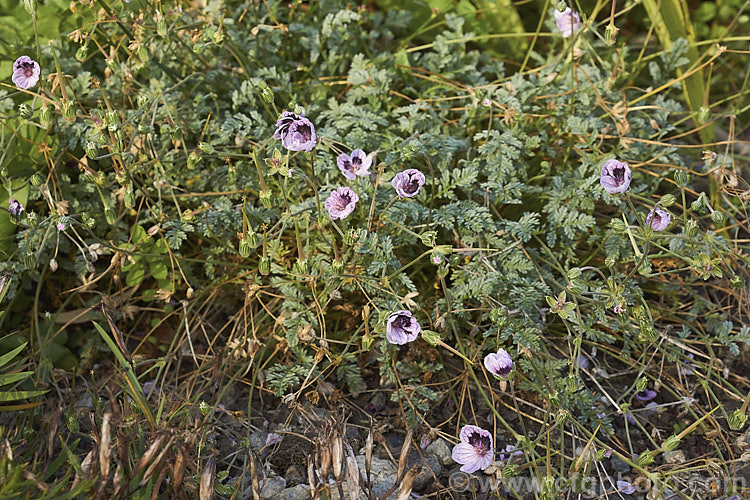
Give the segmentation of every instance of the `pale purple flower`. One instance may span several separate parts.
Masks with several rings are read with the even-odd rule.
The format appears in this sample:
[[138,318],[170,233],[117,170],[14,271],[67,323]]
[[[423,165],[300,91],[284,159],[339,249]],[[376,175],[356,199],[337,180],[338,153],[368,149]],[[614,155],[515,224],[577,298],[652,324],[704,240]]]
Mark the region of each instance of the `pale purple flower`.
[[[689,375],[694,373],[694,364],[690,362],[686,362],[684,365],[679,367],[678,371],[680,375]],[[692,360],[694,360],[694,356],[691,352],[686,356]]]
[[609,159],[602,167],[600,179],[600,183],[609,194],[616,194],[625,192],[629,187],[631,180],[631,171],[627,163],[619,161],[615,159]]
[[390,314],[387,319],[386,326],[386,337],[389,342],[393,344],[402,345],[415,340],[422,328],[409,310],[399,310]]
[[272,446],[272,445],[280,443],[282,441],[282,437],[279,434],[275,433],[269,433],[266,439],[265,446]]
[[347,187],[341,187],[331,192],[330,196],[327,198],[324,205],[329,214],[332,219],[343,219],[347,217],[351,214],[359,200],[359,196]]
[[499,455],[498,460],[502,461],[507,459],[509,460],[516,456],[520,456],[524,454],[523,450],[516,450],[515,445],[508,445],[502,450],[499,451],[501,452]]
[[407,169],[395,175],[392,181],[392,185],[400,198],[416,196],[421,188],[425,183],[425,177],[418,169]]
[[657,392],[652,390],[646,389],[646,390],[639,392],[635,394],[636,398],[640,400],[641,401],[649,401],[653,399],[657,396]]
[[356,149],[351,152],[351,155],[344,154],[338,155],[337,162],[338,167],[347,179],[354,180],[357,176],[364,177],[369,176],[369,169],[372,164],[372,157],[368,155],[361,149]]
[[66,228],[66,224],[63,222],[58,222],[56,226],[58,231],[64,231]]
[[671,221],[671,217],[669,213],[659,208],[654,208],[647,216],[646,220],[646,224],[651,226],[654,231],[662,231],[666,229],[669,225]]
[[9,201],[9,205],[8,210],[11,216],[16,218],[20,217],[24,210],[23,205],[18,201],[12,198]]
[[635,419],[631,413],[627,411],[625,412],[625,416],[628,422],[632,425],[636,425],[637,423]]
[[13,69],[12,82],[18,87],[25,90],[30,88],[36,85],[39,79],[41,70],[38,63],[27,56],[23,55],[16,60],[13,65]]
[[622,304],[620,303],[619,303],[614,306],[613,311],[616,314],[621,314],[624,312],[624,308]]
[[636,491],[636,487],[630,483],[626,481],[618,480],[616,484],[618,491],[626,495],[631,495]]
[[568,7],[562,12],[555,10],[554,13],[557,29],[562,33],[563,38],[568,38],[579,28],[581,23],[579,14]]
[[578,366],[582,369],[587,370],[590,364],[589,360],[585,356],[581,355],[576,358],[576,362]]
[[494,455],[492,435],[487,431],[479,427],[472,425],[465,425],[460,432],[460,443],[454,446],[452,452],[452,459],[457,463],[462,464],[461,471],[467,473],[472,473],[478,470],[483,470],[490,466]]
[[484,357],[484,366],[489,372],[499,377],[507,379],[513,368],[513,362],[510,356],[506,350],[501,348],[497,353],[491,353]]
[[604,454],[605,459],[606,458],[610,458],[614,450],[612,449],[607,449]]
[[493,102],[489,99],[484,99],[483,104],[485,106],[489,107],[492,103]]
[[434,255],[433,254],[432,259],[433,264],[438,265],[442,262],[442,259],[440,255]]
[[275,139],[281,139],[283,146],[292,151],[310,151],[315,147],[317,139],[314,125],[303,115],[298,115],[289,111],[284,111],[281,117],[276,124],[277,129],[272,137]]

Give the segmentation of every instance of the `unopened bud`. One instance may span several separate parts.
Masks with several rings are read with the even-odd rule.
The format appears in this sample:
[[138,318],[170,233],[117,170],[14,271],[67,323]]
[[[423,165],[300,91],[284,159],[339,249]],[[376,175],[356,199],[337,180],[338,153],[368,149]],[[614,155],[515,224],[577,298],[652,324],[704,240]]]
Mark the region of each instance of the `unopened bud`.
[[262,190],[259,194],[260,204],[266,208],[272,208],[273,201],[271,192],[268,190]]
[[36,259],[35,254],[31,252],[27,252],[24,256],[23,260],[25,265],[27,269],[34,269],[36,266]]
[[125,206],[128,208],[133,208],[135,205],[136,201],[132,186],[133,185],[129,185],[127,188],[123,198]]
[[360,234],[358,229],[351,228],[347,231],[344,236],[344,241],[347,245],[352,246],[359,240]]
[[637,380],[636,385],[636,391],[639,392],[643,392],[647,387],[648,383],[648,379],[645,377],[641,377]]
[[519,476],[521,471],[518,465],[509,463],[502,469],[502,476],[505,477],[510,478]]
[[563,424],[568,420],[569,416],[569,412],[564,409],[562,409],[558,411],[558,412],[555,416],[555,420],[558,425],[562,425]]
[[35,173],[31,175],[30,180],[31,184],[37,187],[38,187],[42,184],[43,180],[43,179],[39,174]]
[[269,88],[264,88],[261,93],[261,96],[264,102],[270,104],[274,102],[274,95],[273,91]]
[[167,34],[167,25],[165,20],[163,17],[158,20],[156,25],[157,29],[157,33],[161,38],[165,38]]
[[689,219],[687,222],[685,229],[685,234],[689,237],[693,238],[692,237],[696,236],[696,235],[698,231],[698,225],[697,221],[693,219]]
[[294,108],[294,113],[301,116],[304,116],[306,111],[304,107],[299,105],[295,105]]
[[671,451],[675,449],[680,445],[681,440],[677,435],[672,435],[663,442],[661,448],[662,452],[667,452]]
[[109,207],[106,207],[104,211],[105,218],[108,224],[113,225],[115,224],[116,220],[116,215],[113,209]]
[[578,278],[582,275],[580,268],[576,267],[569,269],[567,273],[568,280],[574,280]]
[[198,147],[203,153],[208,154],[213,154],[215,151],[214,147],[210,144],[205,142],[200,142],[202,143],[199,143]]
[[420,235],[420,237],[422,244],[428,247],[434,247],[436,244],[437,231],[426,231]]
[[614,24],[610,23],[605,30],[605,43],[608,45],[612,45],[615,43],[617,35],[619,30]]
[[138,56],[139,61],[143,63],[148,62],[150,56],[148,51],[146,47],[143,45],[141,45],[136,52],[137,58]]
[[23,5],[25,9],[29,15],[33,15],[35,13],[37,5],[37,1],[35,0],[23,0]]
[[670,194],[666,194],[662,196],[660,204],[665,208],[667,208],[671,206],[675,203],[676,199],[674,195]]
[[331,265],[332,270],[335,274],[339,274],[343,271],[344,267],[344,262],[339,259],[334,259],[334,260]]
[[45,128],[49,127],[52,121],[52,114],[51,107],[43,105],[39,116],[39,120],[41,125]]
[[568,393],[572,394],[578,391],[580,388],[578,377],[572,373],[567,376],[566,381],[566,389]]
[[192,151],[189,155],[187,159],[187,165],[188,169],[194,169],[200,161],[201,159],[201,155],[196,151]]
[[686,186],[689,180],[689,176],[686,171],[682,170],[676,170],[673,177],[675,182],[679,188],[683,188]]
[[200,413],[205,417],[209,415],[211,411],[211,407],[210,406],[207,402],[203,401],[202,400],[199,406]]
[[150,100],[148,96],[143,94],[138,94],[136,98],[136,101],[137,107],[142,109],[146,107],[148,104]]
[[293,270],[294,274],[301,275],[308,275],[308,264],[307,259],[298,258],[293,266]]
[[269,274],[270,273],[271,261],[270,257],[266,256],[262,256],[259,262],[258,268],[260,273],[265,276]]
[[429,330],[422,329],[421,332],[422,338],[429,344],[433,346],[437,346],[442,340],[440,333]]
[[609,268],[611,268],[615,266],[617,262],[616,261],[615,257],[610,255],[605,258],[605,265]]
[[698,113],[697,120],[699,124],[703,124],[707,122],[710,116],[710,108],[702,106],[701,106]]
[[610,227],[615,234],[621,234],[625,232],[626,228],[625,224],[622,219],[615,217],[610,220]]
[[30,227],[35,227],[38,225],[39,221],[38,217],[37,217],[36,213],[30,211],[26,213],[26,224]]
[[90,141],[88,141],[85,146],[85,150],[87,157],[91,159],[95,159],[98,155],[98,147],[94,142]]
[[711,218],[714,223],[718,224],[722,224],[724,221],[724,214],[718,210],[711,213]]
[[654,462],[654,453],[651,451],[645,451],[638,456],[635,461],[638,466],[644,467],[649,465]]
[[729,426],[731,430],[738,431],[742,429],[745,425],[747,421],[748,417],[746,413],[740,408],[739,408],[730,413],[727,419]]
[[64,101],[62,104],[62,115],[63,119],[69,122],[75,121],[76,117],[76,111],[73,101]]
[[744,278],[743,277],[738,275],[734,275],[731,279],[730,277],[730,282],[734,288],[744,288],[746,283]]
[[239,248],[239,253],[243,258],[247,258],[250,254],[251,248],[251,246],[246,238],[242,237],[244,238],[240,238],[238,250]]
[[31,107],[24,103],[23,103],[19,105],[19,114],[22,119],[27,120],[31,118],[33,114],[33,110]]
[[697,198],[699,199],[695,200],[691,203],[691,207],[692,211],[696,212],[700,212],[703,208],[704,206],[701,198]]
[[77,49],[76,54],[75,52],[75,57],[79,62],[83,62],[86,58],[88,54],[88,49],[86,45],[83,45]]

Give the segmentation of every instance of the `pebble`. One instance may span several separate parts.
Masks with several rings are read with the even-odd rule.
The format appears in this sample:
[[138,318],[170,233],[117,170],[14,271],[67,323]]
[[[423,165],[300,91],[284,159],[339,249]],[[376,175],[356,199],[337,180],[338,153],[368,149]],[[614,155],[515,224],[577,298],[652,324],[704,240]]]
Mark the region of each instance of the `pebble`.
[[309,485],[303,484],[299,484],[291,488],[287,488],[270,498],[270,500],[306,500],[311,499],[310,489]]
[[270,499],[276,495],[284,490],[286,486],[286,479],[279,477],[268,477],[265,482],[261,484],[260,497],[265,500]]
[[611,465],[614,470],[626,473],[630,472],[631,468],[628,464],[616,457],[611,457],[610,460]]
[[673,451],[663,452],[663,459],[666,464],[681,464],[685,462],[686,458],[684,452],[678,449]]
[[443,438],[438,438],[431,443],[426,447],[425,452],[429,454],[433,454],[440,462],[443,466],[452,464],[453,462],[451,455],[451,449]]

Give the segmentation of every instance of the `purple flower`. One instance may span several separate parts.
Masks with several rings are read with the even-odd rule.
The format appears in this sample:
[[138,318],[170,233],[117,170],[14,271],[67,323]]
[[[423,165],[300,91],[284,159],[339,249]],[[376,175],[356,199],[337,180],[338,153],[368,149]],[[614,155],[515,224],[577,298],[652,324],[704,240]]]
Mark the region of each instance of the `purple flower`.
[[364,150],[356,149],[351,152],[351,155],[344,154],[338,155],[337,162],[338,167],[347,179],[354,180],[356,176],[365,177],[370,175],[369,169],[372,164],[372,157],[365,154]]
[[627,163],[613,159],[609,159],[602,167],[600,179],[600,183],[609,194],[623,193],[628,190],[631,180],[631,171]]
[[652,390],[646,389],[646,390],[639,392],[635,394],[636,398],[640,400],[641,401],[649,401],[653,399],[657,396],[657,392]]
[[390,314],[387,319],[386,328],[386,337],[389,342],[393,344],[402,345],[415,340],[422,328],[409,310],[399,310]]
[[359,196],[347,187],[341,187],[331,192],[330,196],[327,198],[324,205],[329,214],[332,219],[343,219],[347,217],[351,214],[359,200]]
[[[498,459],[501,461],[508,459],[509,460],[516,456],[520,456],[525,453],[521,450],[516,450],[515,445],[506,445],[499,455]],[[506,458],[506,453],[508,454]]]
[[275,139],[281,139],[283,146],[292,151],[310,151],[315,147],[317,139],[314,126],[304,115],[298,115],[292,112],[284,111],[281,117],[276,124],[277,129],[272,137]]
[[27,56],[25,55],[20,57],[14,62],[12,80],[16,86],[22,89],[28,89],[36,85],[39,79],[41,70],[39,64]]
[[479,427],[471,425],[463,426],[460,432],[460,443],[454,446],[452,452],[452,459],[457,463],[462,464],[461,471],[467,473],[472,473],[478,470],[485,470],[492,462],[494,453],[492,435],[487,431]]
[[272,446],[272,445],[280,443],[282,441],[282,437],[279,434],[275,433],[269,433],[266,439],[265,446]]
[[630,483],[626,481],[618,480],[616,484],[618,491],[624,494],[629,495],[633,494],[636,490],[636,487]]
[[513,367],[513,362],[510,356],[506,350],[501,348],[495,353],[488,354],[484,359],[484,366],[489,372],[499,377],[507,379]]
[[637,423],[635,419],[631,413],[627,411],[625,412],[625,416],[628,422],[632,425],[636,425]]
[[578,366],[582,369],[588,369],[588,368],[590,364],[589,360],[585,356],[581,355],[576,358],[576,362]]
[[418,169],[408,169],[396,174],[392,180],[392,184],[400,198],[408,197],[412,197],[417,195],[420,189],[425,183],[425,177]]
[[[678,371],[680,375],[689,375],[694,373],[694,364],[690,362],[686,362],[684,365],[679,367]],[[690,353],[686,356],[692,360],[693,358],[694,360],[694,354]]]
[[66,224],[63,222],[58,222],[56,226],[58,231],[64,231],[66,228]]
[[580,18],[579,14],[568,7],[562,12],[555,10],[554,13],[557,29],[561,32],[563,37],[566,38],[570,37],[580,26]]
[[11,216],[16,218],[20,217],[24,210],[23,205],[18,201],[12,198],[9,201],[9,205],[8,210]]
[[671,221],[671,217],[669,213],[659,208],[654,208],[647,216],[646,220],[646,224],[651,226],[654,231],[662,231],[667,228]]
[[616,314],[620,314],[624,313],[624,308],[622,304],[623,303],[619,303],[614,306],[613,311]]

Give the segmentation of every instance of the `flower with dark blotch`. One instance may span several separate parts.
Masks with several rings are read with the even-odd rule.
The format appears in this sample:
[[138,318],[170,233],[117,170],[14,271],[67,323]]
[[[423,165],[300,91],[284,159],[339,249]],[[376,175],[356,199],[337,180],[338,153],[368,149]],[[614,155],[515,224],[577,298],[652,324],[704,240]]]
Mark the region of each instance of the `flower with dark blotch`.
[[24,210],[23,205],[18,201],[12,198],[8,200],[9,202],[8,210],[11,216],[16,218],[20,217]]
[[327,198],[324,205],[329,214],[332,219],[343,219],[347,217],[351,214],[359,200],[359,196],[347,187],[341,187],[331,192],[330,196]]
[[647,216],[646,220],[646,224],[651,226],[654,231],[662,231],[666,229],[669,225],[671,221],[671,217],[669,213],[659,208],[654,208]]
[[425,177],[418,169],[407,169],[395,175],[392,181],[392,185],[395,189],[399,197],[413,197],[417,195],[420,189],[425,183]]
[[646,389],[646,390],[639,392],[635,394],[636,398],[640,400],[641,401],[649,401],[653,399],[657,396],[657,392],[652,390]]
[[484,366],[489,372],[499,377],[507,379],[513,368],[513,362],[510,356],[506,350],[501,348],[495,353],[488,354],[484,359]]
[[555,10],[554,13],[556,25],[564,38],[568,38],[579,28],[581,23],[579,14],[568,7],[562,12]]
[[600,183],[609,194],[616,194],[625,192],[629,187],[631,180],[631,171],[627,163],[619,161],[615,159],[609,159],[602,167],[600,179]]
[[26,90],[36,85],[39,79],[41,71],[39,64],[27,56],[24,55],[20,57],[14,62],[12,80],[15,85],[20,88]]
[[462,464],[461,471],[467,473],[472,473],[478,470],[483,470],[490,466],[494,455],[492,435],[487,431],[479,427],[472,425],[465,425],[460,432],[460,443],[454,446],[452,452],[452,459],[457,463]]
[[354,180],[356,176],[365,177],[370,174],[369,169],[372,164],[372,157],[368,155],[361,149],[356,149],[351,152],[351,155],[344,154],[338,155],[337,162],[338,167],[347,179]]
[[314,125],[303,115],[298,115],[289,111],[284,111],[281,117],[276,124],[277,128],[273,136],[274,139],[280,139],[284,147],[292,151],[310,151],[315,147],[317,139]]
[[402,345],[415,340],[422,328],[409,310],[398,310],[389,315],[386,322],[386,338],[391,344]]

